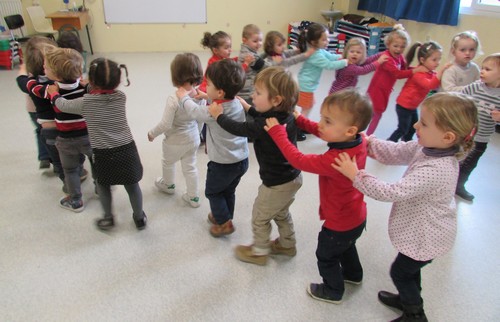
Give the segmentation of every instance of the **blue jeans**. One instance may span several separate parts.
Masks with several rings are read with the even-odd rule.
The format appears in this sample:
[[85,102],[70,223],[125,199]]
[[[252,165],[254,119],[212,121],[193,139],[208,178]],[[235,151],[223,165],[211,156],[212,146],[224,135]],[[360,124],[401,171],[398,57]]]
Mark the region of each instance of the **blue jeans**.
[[232,164],[222,164],[210,161],[207,166],[207,174],[205,191],[205,195],[209,201],[212,214],[215,220],[219,225],[224,223],[233,218],[235,203],[235,190],[240,181],[241,177],[245,174],[248,169],[248,158]]
[[355,281],[361,281],[363,277],[363,269],[360,262],[356,247],[356,241],[361,235],[367,222],[363,222],[362,224],[349,231],[334,231],[327,228],[323,227],[318,236],[318,243],[316,253],[318,269],[326,289],[333,298],[342,298],[344,291],[344,279]]
[[432,260],[424,261],[418,261],[411,258],[400,253],[399,252],[391,267],[390,275],[399,293],[402,305],[422,305],[421,290],[421,268],[432,262]]
[[46,160],[50,160],[50,157],[45,144],[41,136],[41,131],[42,127],[41,126],[37,121],[37,117],[35,112],[28,112],[30,116],[30,118],[32,122],[35,127],[35,131],[36,139],[38,154],[38,159],[39,161]]
[[398,118],[398,126],[396,130],[392,133],[388,140],[396,142],[401,138],[403,142],[411,141],[415,132],[413,125],[418,122],[418,113],[417,109],[413,110],[407,109],[397,104],[396,106],[396,110]]

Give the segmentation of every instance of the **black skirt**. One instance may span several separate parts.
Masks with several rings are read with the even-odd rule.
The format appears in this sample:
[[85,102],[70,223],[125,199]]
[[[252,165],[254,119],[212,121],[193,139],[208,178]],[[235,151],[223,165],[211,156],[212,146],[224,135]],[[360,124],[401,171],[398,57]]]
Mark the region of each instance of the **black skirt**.
[[119,147],[108,149],[93,149],[94,169],[97,182],[103,185],[129,185],[137,183],[142,179],[143,173],[143,169],[135,142],[133,141],[130,143]]

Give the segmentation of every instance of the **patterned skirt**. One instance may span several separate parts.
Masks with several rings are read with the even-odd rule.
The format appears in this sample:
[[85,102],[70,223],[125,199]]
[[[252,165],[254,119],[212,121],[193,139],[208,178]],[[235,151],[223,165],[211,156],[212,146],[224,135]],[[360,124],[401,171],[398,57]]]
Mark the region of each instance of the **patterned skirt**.
[[137,183],[142,179],[143,173],[143,169],[135,142],[133,140],[131,143],[114,148],[106,149],[93,149],[93,161],[96,180],[99,184],[106,185],[128,185]]

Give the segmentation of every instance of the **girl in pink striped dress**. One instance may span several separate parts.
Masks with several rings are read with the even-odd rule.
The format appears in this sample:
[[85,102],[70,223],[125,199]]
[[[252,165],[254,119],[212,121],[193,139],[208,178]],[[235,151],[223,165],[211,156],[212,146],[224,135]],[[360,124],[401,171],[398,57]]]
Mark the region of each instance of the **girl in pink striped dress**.
[[359,76],[367,74],[375,70],[380,65],[387,61],[388,57],[381,52],[371,56],[367,57],[367,51],[364,39],[358,37],[354,37],[349,40],[343,52],[343,58],[348,60],[348,67],[336,71],[335,79],[332,84],[328,94],[350,87],[356,87]]

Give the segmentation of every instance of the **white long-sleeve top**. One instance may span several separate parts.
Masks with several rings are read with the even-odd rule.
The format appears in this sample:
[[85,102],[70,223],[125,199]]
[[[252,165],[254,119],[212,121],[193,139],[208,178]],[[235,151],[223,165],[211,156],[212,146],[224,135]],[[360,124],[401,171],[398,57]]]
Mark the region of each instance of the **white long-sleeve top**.
[[[162,118],[158,124],[154,128],[149,131],[149,134],[154,137],[164,134],[165,136],[165,142],[172,145],[191,145],[192,143],[199,144],[200,142],[199,131],[197,122],[191,117],[187,111],[179,106],[179,102],[175,94],[167,96],[166,104]],[[197,103],[203,104],[201,101]]]
[[399,252],[415,260],[422,261],[430,260],[449,251],[454,243],[457,229],[456,208],[454,197],[458,177],[459,165],[455,156],[438,157],[428,156],[422,152],[422,147],[415,141],[395,143],[374,138],[370,138],[369,149],[369,155],[384,164],[395,165],[409,165],[403,176],[398,182],[392,183],[384,182],[369,174],[364,170],[360,170],[354,179],[354,187],[369,197],[381,201],[394,202],[390,214],[388,228],[391,242]]

